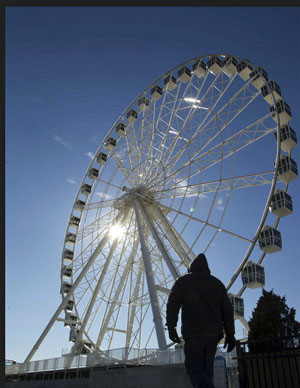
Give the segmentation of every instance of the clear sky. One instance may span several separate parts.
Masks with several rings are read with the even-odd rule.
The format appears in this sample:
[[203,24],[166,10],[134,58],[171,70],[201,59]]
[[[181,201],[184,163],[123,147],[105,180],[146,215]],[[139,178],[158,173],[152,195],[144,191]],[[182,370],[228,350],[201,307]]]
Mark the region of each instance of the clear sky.
[[[61,252],[69,216],[78,187],[91,160],[100,143],[127,105],[154,80],[175,66],[191,58],[206,54],[226,53],[249,59],[257,66],[262,66],[280,86],[286,101],[291,106],[293,117],[291,125],[299,135],[300,119],[299,93],[300,85],[300,8],[241,7],[215,8],[164,7],[90,8],[63,7],[59,8],[6,8],[6,358],[22,362],[61,302],[60,285]],[[300,224],[300,179],[292,182],[289,190],[294,202],[294,214],[282,220],[280,228],[283,240],[283,251],[266,258],[266,289],[286,297],[288,306],[297,308],[297,320],[300,320],[300,299],[299,272],[300,250],[299,240]],[[60,356],[62,348],[69,346],[67,329],[57,322],[36,354],[35,360]],[[245,317],[249,318],[261,291],[247,292]],[[245,224],[249,213],[245,211],[235,222]],[[293,152],[293,158],[300,164],[299,147]],[[229,257],[225,266],[231,265]]]

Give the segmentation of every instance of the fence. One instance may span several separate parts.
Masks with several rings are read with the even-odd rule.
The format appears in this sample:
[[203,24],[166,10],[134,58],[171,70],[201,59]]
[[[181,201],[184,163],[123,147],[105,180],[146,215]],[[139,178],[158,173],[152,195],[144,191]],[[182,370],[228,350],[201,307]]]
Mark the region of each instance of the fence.
[[[29,362],[25,363],[18,363],[10,365],[6,365],[5,369],[5,373],[11,375],[15,374],[68,369],[76,368],[99,367],[108,367],[122,365],[158,365],[181,364],[184,362],[184,356],[183,347],[179,346],[174,348],[163,351],[155,349],[147,349],[123,348],[97,352],[81,355],[73,355],[67,354],[62,357]],[[217,356],[223,356],[226,360],[226,364],[230,366],[236,362],[227,354],[218,349]]]
[[255,341],[248,343],[238,344],[237,349],[237,355],[240,383],[240,388],[300,388],[300,345],[299,337],[291,337],[278,339],[271,341]]

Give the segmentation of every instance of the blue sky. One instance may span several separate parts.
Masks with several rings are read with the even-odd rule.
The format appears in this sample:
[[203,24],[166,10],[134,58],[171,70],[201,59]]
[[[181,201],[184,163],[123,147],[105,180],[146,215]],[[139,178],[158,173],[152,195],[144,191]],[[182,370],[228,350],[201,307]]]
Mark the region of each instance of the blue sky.
[[[105,136],[124,109],[154,80],[175,66],[191,58],[206,54],[226,53],[249,59],[257,66],[262,66],[279,85],[293,113],[292,127],[298,132],[300,121],[299,104],[300,70],[299,8],[283,7],[242,8],[238,7],[219,8],[164,7],[58,8],[29,7],[25,8],[6,8],[6,318],[6,358],[23,361],[60,302],[60,257],[69,216],[77,190],[94,153]],[[293,196],[295,210],[293,215],[282,220],[279,228],[283,237],[283,251],[269,256],[266,266],[267,280],[266,289],[272,289],[281,296],[286,295],[288,306],[297,308],[297,320],[300,320],[299,285],[299,262],[300,256],[299,229],[299,179],[291,183],[289,193]],[[60,356],[62,347],[69,347],[67,330],[57,322],[36,355],[36,359]],[[255,291],[246,298],[246,317],[250,316],[261,291]],[[300,163],[299,147],[293,152],[293,158]],[[247,215],[234,222],[247,223]]]

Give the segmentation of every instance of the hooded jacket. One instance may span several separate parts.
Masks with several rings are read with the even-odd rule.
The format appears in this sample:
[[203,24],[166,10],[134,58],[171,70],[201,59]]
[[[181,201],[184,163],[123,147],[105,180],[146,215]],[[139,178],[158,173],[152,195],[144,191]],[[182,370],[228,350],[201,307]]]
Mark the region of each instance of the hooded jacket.
[[223,336],[223,329],[228,336],[235,333],[234,325],[233,308],[224,285],[219,279],[211,275],[206,258],[204,254],[200,254],[190,265],[188,273],[178,278],[171,290],[167,304],[167,320],[166,325],[169,327],[176,327],[180,308],[182,308],[182,325],[181,332],[184,339],[196,336],[212,337],[218,337],[219,341]]

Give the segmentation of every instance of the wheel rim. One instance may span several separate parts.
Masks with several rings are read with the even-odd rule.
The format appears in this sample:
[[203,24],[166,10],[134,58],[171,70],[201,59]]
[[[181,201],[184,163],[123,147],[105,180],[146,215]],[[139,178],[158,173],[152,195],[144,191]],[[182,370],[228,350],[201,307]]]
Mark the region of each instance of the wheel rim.
[[[279,133],[280,124],[275,123],[261,94],[250,82],[242,80],[236,72],[231,76],[222,71],[215,75],[208,71],[200,78],[194,73],[186,82],[177,80],[177,86],[169,91],[162,82],[170,75],[178,78],[178,71],[186,65],[189,69],[198,60],[206,62],[214,56],[208,55],[190,60],[176,67],[156,80],[128,106],[107,134],[86,172],[75,199],[70,218],[75,216],[81,220],[78,228],[68,224],[63,252],[61,277],[62,287],[67,283],[72,285],[89,260],[98,245],[106,239],[101,251],[74,292],[72,313],[78,317],[79,325],[70,328],[76,345],[90,352],[96,349],[157,347],[157,333],[165,318],[165,304],[175,276],[185,273],[189,262],[200,252],[206,252],[211,260],[212,272],[228,284],[228,289],[236,285],[236,294],[241,296],[246,289],[238,284],[238,277],[244,264],[255,254],[257,263],[262,263],[265,256],[258,248],[256,241],[267,216],[269,202],[277,181],[278,162],[280,153],[280,142],[275,142],[273,132]],[[140,228],[143,233],[150,259],[162,323],[153,326],[153,301],[148,293],[149,281],[145,273],[145,259],[140,251]],[[252,226],[240,227],[241,218],[231,219],[235,213],[242,214],[242,205],[256,206],[255,195],[265,199],[260,204]],[[218,272],[217,243],[223,247],[222,256],[235,255],[225,276]],[[107,137],[117,138],[115,131],[118,123],[125,123],[125,135],[119,137],[115,148],[109,152],[104,148]],[[140,110],[136,122],[129,122],[126,114],[132,109],[137,111],[138,102],[143,98],[149,99],[148,109]],[[125,231],[123,238],[106,237],[109,229],[115,222],[118,216]],[[158,101],[151,96],[151,89],[158,84],[164,91]],[[139,228],[136,221],[137,211],[134,206],[136,199],[141,207],[141,223]],[[252,166],[246,164],[254,148],[259,157]],[[100,152],[109,154],[102,168],[96,160]],[[92,167],[100,170],[96,180],[88,177]],[[83,196],[81,189],[84,184],[91,185],[91,193]],[[66,249],[74,253],[72,262],[65,259]],[[66,266],[71,269],[72,276],[68,278],[63,275]],[[75,244],[67,241],[68,233],[75,234]],[[85,202],[81,210],[75,205],[78,200]],[[275,228],[279,225],[279,217],[272,220]],[[263,152],[269,145],[273,148],[273,153]],[[233,241],[236,247],[234,252],[230,246]],[[244,197],[238,193],[247,191]],[[155,238],[151,225],[157,234]]]

